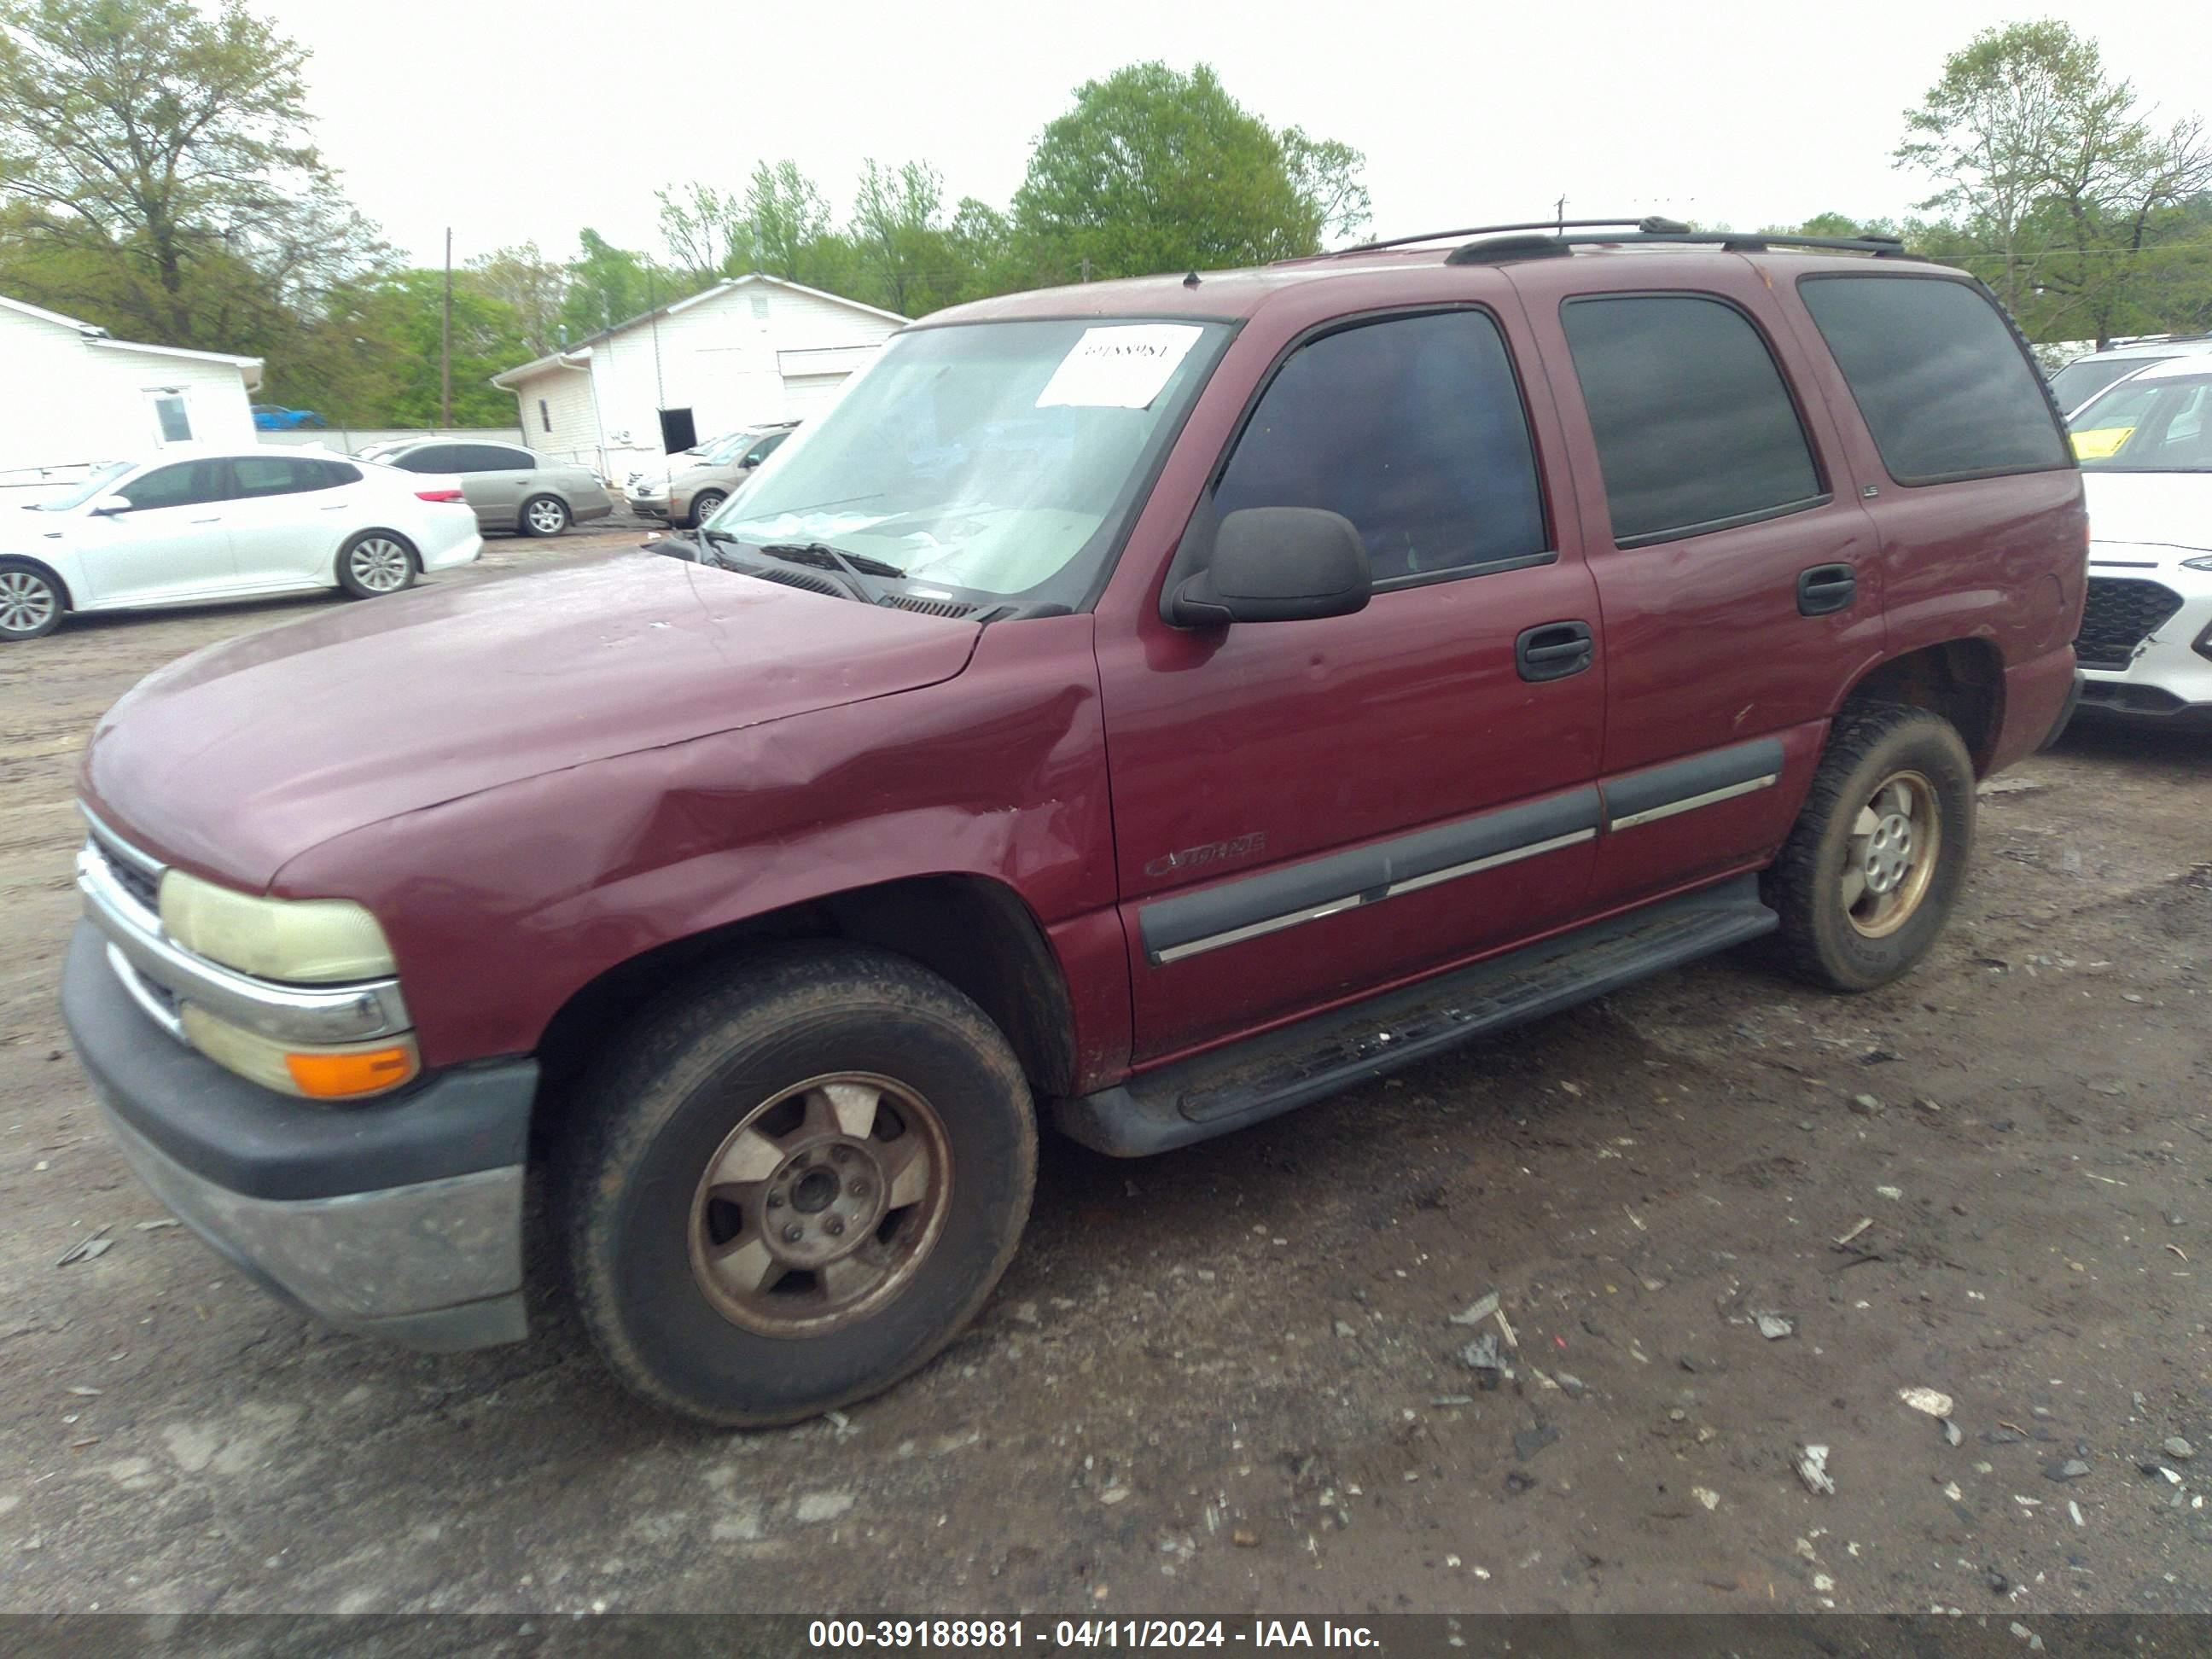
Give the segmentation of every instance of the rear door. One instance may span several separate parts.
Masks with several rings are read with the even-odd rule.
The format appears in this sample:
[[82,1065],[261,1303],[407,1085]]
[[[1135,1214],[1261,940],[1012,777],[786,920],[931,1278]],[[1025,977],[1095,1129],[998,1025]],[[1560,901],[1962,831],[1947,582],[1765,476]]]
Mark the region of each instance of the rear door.
[[[1516,374],[1527,346],[1516,320],[1474,305],[1333,322],[1290,345],[1215,471],[1202,513],[1284,506],[1325,508],[1349,518],[1365,542],[1376,591],[1364,611],[1324,620],[1177,629],[1152,605],[1098,640],[1123,920],[1132,951],[1134,1058],[1151,1061],[1417,975],[1570,920],[1580,907],[1590,868],[1603,694],[1596,593],[1571,534],[1547,512],[1542,479],[1557,464],[1555,430],[1537,378]],[[1520,649],[1548,628],[1565,649],[1524,662]]]
[[104,605],[173,602],[204,594],[214,598],[237,586],[227,518],[228,463],[204,458],[160,466],[126,481],[112,496],[94,501],[94,507],[120,496],[132,502],[128,511],[87,515],[75,532],[95,603]]
[[455,464],[447,470],[461,474],[465,497],[474,509],[483,528],[513,530],[518,526],[522,502],[536,481],[537,460],[532,453],[501,445],[463,443],[454,446]]
[[1792,387],[1777,341],[1787,337],[1753,269],[1733,258],[1702,265],[1695,290],[1569,292],[1543,309],[1536,325],[1553,337],[1563,420],[1593,448],[1598,465],[1577,470],[1589,552],[1608,643],[1603,767],[1604,817],[1590,908],[1610,909],[1764,860],[1785,836],[1810,775],[1831,706],[1859,666],[1879,657],[1883,632],[1877,538],[1839,461],[1824,406]]
[[230,461],[231,497],[226,506],[235,564],[242,585],[255,588],[331,582],[338,547],[351,527],[359,497],[360,470],[348,464],[276,453],[265,456],[236,457]]

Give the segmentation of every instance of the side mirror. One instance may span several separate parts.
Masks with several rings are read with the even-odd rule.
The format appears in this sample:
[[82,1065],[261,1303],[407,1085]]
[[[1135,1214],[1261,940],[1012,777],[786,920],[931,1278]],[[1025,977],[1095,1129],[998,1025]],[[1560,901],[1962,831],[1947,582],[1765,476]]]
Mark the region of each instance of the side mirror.
[[749,470],[757,467],[761,464],[762,457],[750,454],[741,459],[739,465],[741,469]]
[[1206,568],[1185,579],[1173,595],[1170,619],[1177,627],[1218,627],[1231,623],[1319,619],[1353,613],[1365,608],[1370,595],[1370,578],[1365,547],[1355,526],[1342,515],[1314,507],[1263,507],[1234,511],[1221,520]]
[[120,495],[110,495],[102,504],[94,509],[89,516],[112,516],[132,510],[133,504],[127,497]]

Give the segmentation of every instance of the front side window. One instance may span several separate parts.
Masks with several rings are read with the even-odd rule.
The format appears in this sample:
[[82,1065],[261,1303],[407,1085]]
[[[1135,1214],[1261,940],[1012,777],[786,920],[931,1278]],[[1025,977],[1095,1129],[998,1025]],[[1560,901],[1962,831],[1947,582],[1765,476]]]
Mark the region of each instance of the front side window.
[[1337,513],[1352,523],[1367,547],[1371,580],[1379,586],[1531,557],[1548,549],[1536,467],[1522,403],[1504,338],[1486,313],[1466,310],[1372,321],[1324,336],[1297,350],[1268,384],[1214,490],[1218,514],[1259,507],[1303,507]]
[[1799,281],[1799,292],[1843,374],[1887,472],[1899,484],[1911,485],[2065,466],[2071,458],[2037,371],[1992,300],[1962,283],[1944,279],[1888,276],[1809,276]]
[[410,472],[423,474],[445,474],[461,471],[458,461],[459,446],[447,444],[433,444],[403,452],[389,458],[386,464]]
[[222,501],[228,494],[225,462],[214,459],[200,459],[156,468],[124,483],[118,493],[130,501],[133,512],[198,505]]
[[751,544],[821,543],[902,572],[913,592],[937,588],[1071,607],[1085,604],[1161,457],[1230,332],[1225,324],[1089,319],[968,324],[920,328],[897,337],[848,383],[845,395],[714,520],[716,532]]
[[1597,448],[1614,539],[1620,546],[1638,545],[1701,533],[1813,507],[1826,498],[1797,411],[1765,340],[1747,316],[1721,300],[1686,295],[1585,297],[1566,301],[1560,313]]
[[2078,411],[2069,422],[2071,441],[2084,471],[2212,471],[2212,374],[2130,381],[2117,386]]
[[746,450],[743,458],[743,464],[757,465],[775,452],[788,434],[788,431],[779,431],[763,437]]

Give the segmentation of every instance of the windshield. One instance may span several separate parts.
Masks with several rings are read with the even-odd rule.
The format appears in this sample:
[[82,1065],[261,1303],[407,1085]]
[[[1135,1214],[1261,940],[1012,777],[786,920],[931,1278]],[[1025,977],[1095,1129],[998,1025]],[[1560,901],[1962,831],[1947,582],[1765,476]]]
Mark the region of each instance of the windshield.
[[67,511],[82,505],[121,475],[129,471],[131,464],[118,461],[95,468],[86,478],[63,495],[27,505],[33,510],[50,512]]
[[2069,434],[2082,469],[2095,471],[2212,471],[2212,372],[2205,374],[2126,382],[2100,396],[2069,420]]
[[911,593],[940,588],[1073,606],[1084,603],[1157,459],[1172,436],[1230,331],[1224,324],[1085,320],[977,323],[920,330],[895,337],[826,413],[794,434],[713,520],[714,528],[750,544],[823,543],[902,571]]
[[2050,383],[2054,401],[2063,412],[2073,411],[2105,388],[2155,363],[2169,360],[2166,356],[2148,355],[2121,357],[2081,359],[2067,366],[2052,377]]
[[756,430],[742,430],[724,436],[690,453],[699,457],[704,464],[717,465],[726,465],[739,457],[759,436]]

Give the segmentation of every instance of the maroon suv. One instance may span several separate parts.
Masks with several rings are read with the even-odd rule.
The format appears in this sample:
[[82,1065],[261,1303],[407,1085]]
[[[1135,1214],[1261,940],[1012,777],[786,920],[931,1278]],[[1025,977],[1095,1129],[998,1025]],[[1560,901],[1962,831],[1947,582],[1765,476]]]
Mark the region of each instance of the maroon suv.
[[66,1017],[115,1135],[150,1187],[226,1256],[338,1325],[440,1348],[525,1334],[525,1188],[538,1176],[582,1315],[615,1371],[664,1406],[723,1425],[784,1422],[876,1391],[923,1363],[978,1310],[1014,1251],[1031,1194],[1038,1118],[1108,1153],[1152,1153],[1246,1126],[1418,1058],[1759,934],[1818,983],[1861,991],[1905,972],[1934,943],[1969,867],[1976,781],[2035,750],[2070,707],[2087,542],[2081,483],[2039,374],[1986,289],[1876,240],[1790,250],[1655,225],[1383,246],[1250,271],[1098,283],[946,311],[907,330],[679,560],[641,552],[339,611],[211,648],[148,678],[100,723],[83,767],[85,904],[65,973]]

